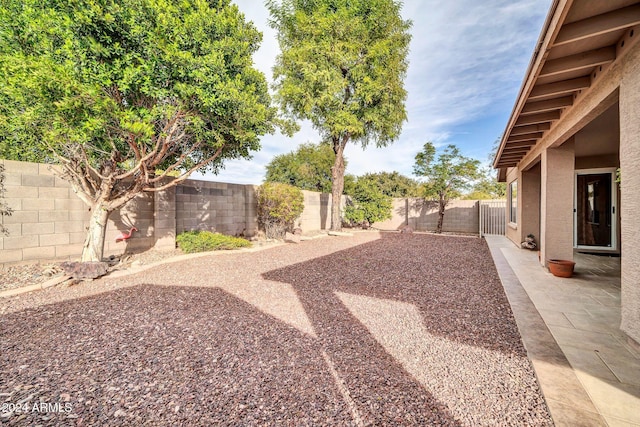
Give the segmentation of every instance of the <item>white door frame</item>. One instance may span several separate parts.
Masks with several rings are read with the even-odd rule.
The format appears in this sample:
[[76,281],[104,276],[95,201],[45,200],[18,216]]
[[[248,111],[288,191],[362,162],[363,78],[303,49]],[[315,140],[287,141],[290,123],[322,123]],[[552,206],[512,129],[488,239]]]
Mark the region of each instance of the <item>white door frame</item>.
[[[616,186],[616,174],[617,168],[613,167],[603,168],[583,169],[575,170],[574,179],[574,222],[573,220],[574,248],[576,249],[606,251],[616,252],[618,244],[617,239],[618,217],[617,189]],[[577,212],[577,203],[578,193],[577,180],[579,175],[604,174],[608,173],[611,174],[611,202],[612,206],[611,219],[611,246],[597,246],[577,245],[577,229],[578,225]]]

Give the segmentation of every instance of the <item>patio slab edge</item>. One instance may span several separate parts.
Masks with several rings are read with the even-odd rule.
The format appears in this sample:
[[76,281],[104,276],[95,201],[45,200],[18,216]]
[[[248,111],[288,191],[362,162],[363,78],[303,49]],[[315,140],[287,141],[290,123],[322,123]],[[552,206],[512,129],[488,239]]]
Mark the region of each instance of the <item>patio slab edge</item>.
[[556,341],[522,285],[502,251],[502,247],[509,247],[513,244],[503,236],[485,236],[499,276],[510,305],[524,345],[550,412],[556,426],[607,426],[606,422],[597,409]]

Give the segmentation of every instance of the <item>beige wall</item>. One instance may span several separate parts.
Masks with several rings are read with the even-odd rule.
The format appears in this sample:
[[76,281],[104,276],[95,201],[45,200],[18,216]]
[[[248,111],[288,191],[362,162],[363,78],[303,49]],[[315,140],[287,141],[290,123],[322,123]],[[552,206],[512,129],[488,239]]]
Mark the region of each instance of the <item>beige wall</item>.
[[540,242],[541,260],[552,259],[573,260],[573,224],[574,218],[573,214],[574,196],[574,167],[575,161],[573,140],[569,140],[559,147],[555,148],[549,148],[542,153],[541,162],[541,194]]
[[[185,230],[214,230],[226,234],[252,236],[258,229],[255,194],[256,186],[192,180],[188,180],[178,186],[159,192],[140,195],[119,210],[111,213],[106,234],[105,255],[120,254],[126,251],[143,251],[151,248],[164,249],[175,249],[175,236]],[[0,160],[5,166],[6,201],[15,210],[14,215],[1,219],[9,231],[10,236],[0,236],[0,265],[26,261],[60,259],[75,259],[81,254],[89,217],[88,207],[76,197],[67,182],[57,177],[48,165]],[[416,199],[394,199],[393,204],[393,216],[390,220],[375,224],[376,228],[396,230],[408,224],[416,231],[435,231],[437,220],[437,203]],[[331,195],[303,191],[305,208],[296,224],[306,231],[328,229],[330,224]],[[477,201],[451,201],[445,212],[444,231],[478,233],[478,206]],[[139,229],[128,242],[115,242],[116,236],[133,226]],[[343,208],[346,199],[342,197]]]
[[620,84],[620,96],[619,100],[620,116],[620,163],[622,180],[621,185],[621,237],[622,269],[621,286],[622,290],[621,309],[622,313],[621,329],[640,344],[640,244],[640,176],[640,45],[636,45],[633,51],[627,59]]

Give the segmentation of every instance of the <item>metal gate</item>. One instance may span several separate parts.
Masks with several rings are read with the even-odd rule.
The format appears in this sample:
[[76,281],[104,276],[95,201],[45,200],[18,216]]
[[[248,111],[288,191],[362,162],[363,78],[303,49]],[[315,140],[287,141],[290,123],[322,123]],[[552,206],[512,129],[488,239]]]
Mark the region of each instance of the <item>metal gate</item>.
[[506,231],[506,200],[481,200],[479,203],[479,233],[481,237],[484,235],[505,235]]

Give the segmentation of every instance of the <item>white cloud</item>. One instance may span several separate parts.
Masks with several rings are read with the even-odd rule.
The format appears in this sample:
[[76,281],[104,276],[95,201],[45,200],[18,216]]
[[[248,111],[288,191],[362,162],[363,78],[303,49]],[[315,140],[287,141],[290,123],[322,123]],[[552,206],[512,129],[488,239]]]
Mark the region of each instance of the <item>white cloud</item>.
[[[464,153],[485,159],[495,138],[503,131],[519,88],[545,16],[550,5],[550,0],[452,0],[445,2],[438,0],[411,0],[404,3],[402,15],[413,21],[409,69],[405,83],[408,94],[406,106],[408,115],[401,137],[392,146],[384,148],[371,147],[364,151],[357,145],[348,146],[345,152],[349,163],[348,172],[358,175],[368,172],[396,170],[406,175],[410,175],[415,155],[427,140],[440,144],[457,143]],[[301,143],[321,140],[318,134],[307,122],[292,139],[278,134],[262,137],[262,148],[251,161],[229,161],[219,176],[205,179],[244,183],[260,183],[264,177],[264,167],[275,155],[292,151]],[[275,31],[268,26],[268,14],[266,7],[254,0],[234,0],[240,9],[263,33],[263,41],[260,49],[254,57],[255,64],[270,79],[275,58],[279,51]],[[493,136],[476,141],[470,127],[484,129],[485,133]],[[488,121],[486,117],[498,115],[504,119]]]

